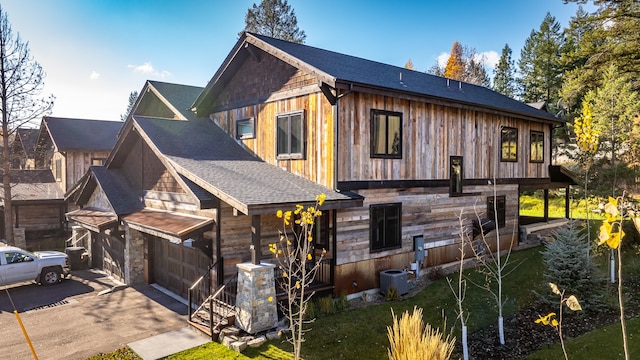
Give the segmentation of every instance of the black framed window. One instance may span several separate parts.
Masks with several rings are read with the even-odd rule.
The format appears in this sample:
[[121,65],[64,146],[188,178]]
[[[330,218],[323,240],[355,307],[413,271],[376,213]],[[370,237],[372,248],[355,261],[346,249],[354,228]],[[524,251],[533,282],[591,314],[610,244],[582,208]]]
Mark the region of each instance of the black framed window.
[[[487,197],[487,218],[492,221],[496,221],[496,214],[497,212],[498,227],[504,227],[505,225],[506,195],[500,195],[495,197],[491,196]],[[496,205],[494,208],[494,199]]]
[[402,203],[391,203],[389,204],[380,204],[370,205],[370,250],[374,252],[398,248],[401,248],[401,225]]
[[536,131],[531,131],[530,136],[530,162],[544,162],[544,133]]
[[236,120],[236,139],[251,139],[255,138],[255,123],[254,118],[248,118],[244,119]]
[[450,195],[452,196],[461,195],[463,192],[462,184],[463,176],[463,156],[450,156]]
[[516,162],[518,149],[517,150],[518,135],[518,131],[516,128],[504,127],[501,130],[501,161],[505,161]]
[[277,124],[277,159],[304,159],[304,113],[301,111],[288,114],[278,115],[276,120]]
[[371,109],[371,158],[402,158],[402,113],[378,110]]

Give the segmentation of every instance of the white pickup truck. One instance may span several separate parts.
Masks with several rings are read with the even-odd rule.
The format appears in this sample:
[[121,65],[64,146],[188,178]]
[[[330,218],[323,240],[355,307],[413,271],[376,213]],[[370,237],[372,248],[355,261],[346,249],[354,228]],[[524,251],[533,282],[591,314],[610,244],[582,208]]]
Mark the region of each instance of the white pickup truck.
[[34,280],[37,284],[52,285],[61,282],[63,277],[68,277],[70,273],[69,260],[68,255],[64,253],[56,251],[40,251],[32,253],[13,246],[2,246],[0,243],[0,285],[5,285]]

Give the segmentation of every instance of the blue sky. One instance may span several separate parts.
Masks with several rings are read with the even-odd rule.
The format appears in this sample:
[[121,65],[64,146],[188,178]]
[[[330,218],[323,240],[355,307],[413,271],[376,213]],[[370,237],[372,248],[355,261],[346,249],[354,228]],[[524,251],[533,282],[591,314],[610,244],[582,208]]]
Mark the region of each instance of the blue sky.
[[[140,91],[146,79],[198,86],[206,85],[234,44],[243,28],[246,11],[256,1],[238,0],[3,0],[2,5],[15,32],[28,42],[33,56],[46,71],[45,93],[57,96],[52,116],[112,120],[118,120],[126,108],[130,91]],[[533,29],[538,29],[546,13],[550,12],[565,27],[578,8],[574,3],[564,4],[562,0],[444,0],[438,1],[288,0],[296,14],[299,26],[307,35],[306,44],[402,67],[410,57],[416,70],[424,71],[433,65],[442,54],[448,54],[454,40],[474,48],[479,53],[485,53],[489,62],[496,61],[506,42],[513,50],[513,57],[517,60],[524,41]]]

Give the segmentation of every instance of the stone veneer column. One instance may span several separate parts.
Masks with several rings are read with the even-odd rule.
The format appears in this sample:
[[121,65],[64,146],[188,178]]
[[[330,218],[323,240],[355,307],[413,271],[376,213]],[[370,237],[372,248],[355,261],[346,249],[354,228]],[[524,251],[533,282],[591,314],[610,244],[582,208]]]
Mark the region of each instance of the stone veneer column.
[[125,235],[124,272],[124,278],[126,285],[132,285],[140,283],[144,283],[144,236],[141,232],[129,228],[129,226],[125,225],[125,230],[124,237]]
[[21,248],[21,249],[25,249],[27,245],[26,243],[26,239],[25,228],[19,227],[18,228],[14,228],[14,242],[15,246]]
[[277,312],[274,270],[276,265],[262,262],[259,266],[249,262],[245,263],[237,264],[238,272],[237,295],[236,306],[238,309],[238,315],[236,318],[236,325],[248,333],[253,334],[274,328],[277,324],[278,319]]

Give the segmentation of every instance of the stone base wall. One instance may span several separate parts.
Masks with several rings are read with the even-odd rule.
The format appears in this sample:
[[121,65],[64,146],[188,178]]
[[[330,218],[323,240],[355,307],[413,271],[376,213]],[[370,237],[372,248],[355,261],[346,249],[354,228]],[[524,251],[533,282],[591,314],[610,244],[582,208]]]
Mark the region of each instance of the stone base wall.
[[250,334],[255,334],[259,332],[274,328],[278,324],[274,270],[276,265],[265,263],[258,265],[250,263],[242,263],[237,265],[238,269],[238,281],[236,307],[238,308],[238,315],[236,319],[238,327]]
[[144,234],[138,231],[125,226],[125,252],[124,257],[125,263],[124,267],[125,283],[128,285],[132,285],[145,282],[144,269]]

